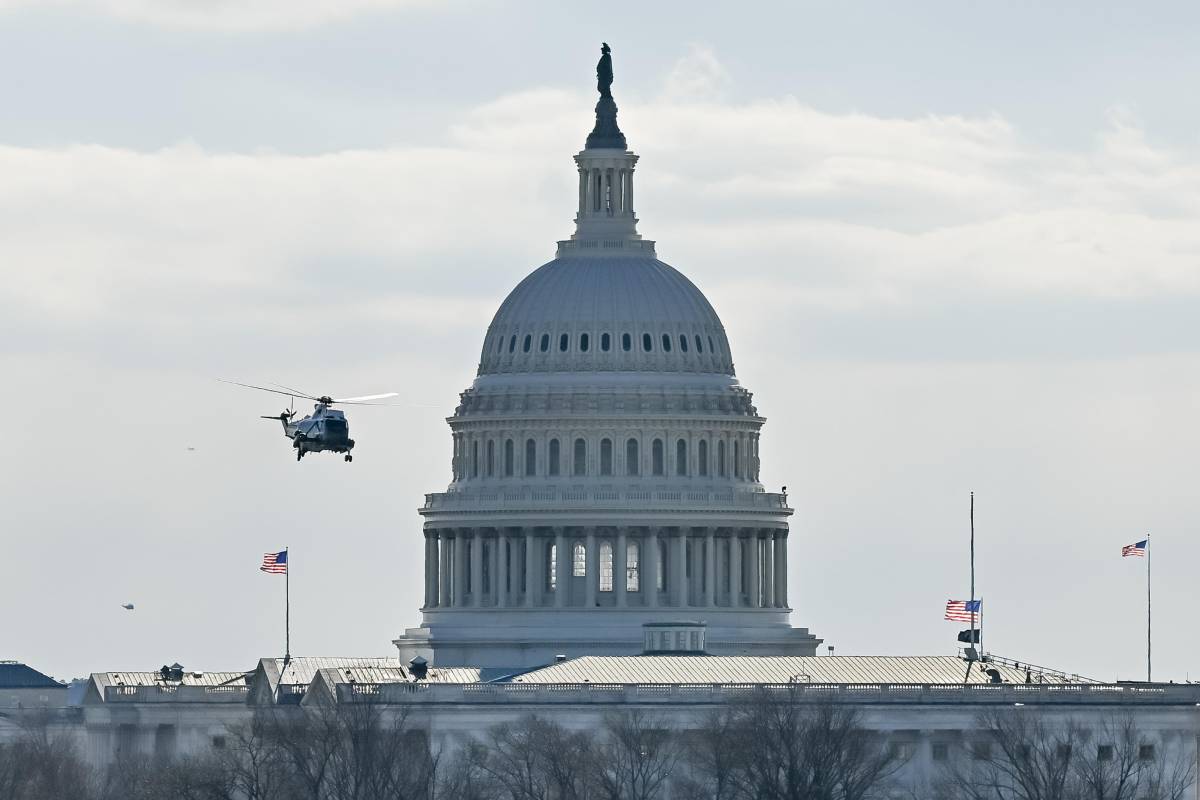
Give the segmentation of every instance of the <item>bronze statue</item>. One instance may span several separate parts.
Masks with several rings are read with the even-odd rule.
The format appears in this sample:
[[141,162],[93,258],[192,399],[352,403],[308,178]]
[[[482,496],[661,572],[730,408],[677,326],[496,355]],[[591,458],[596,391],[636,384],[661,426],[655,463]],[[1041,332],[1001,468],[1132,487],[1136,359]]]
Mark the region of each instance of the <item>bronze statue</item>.
[[611,86],[613,82],[613,76],[611,52],[610,48],[606,43],[602,43],[602,55],[597,65],[597,78],[598,82],[597,87],[601,97],[611,98]]

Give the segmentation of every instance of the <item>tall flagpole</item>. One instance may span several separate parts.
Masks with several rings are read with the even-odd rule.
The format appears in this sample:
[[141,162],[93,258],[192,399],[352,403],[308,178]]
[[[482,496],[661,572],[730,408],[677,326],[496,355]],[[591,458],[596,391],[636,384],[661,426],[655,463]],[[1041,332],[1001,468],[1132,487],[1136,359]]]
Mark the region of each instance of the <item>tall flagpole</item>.
[[1151,682],[1151,606],[1150,558],[1149,545],[1149,534],[1147,534],[1146,541],[1146,566],[1147,588],[1147,683]]
[[290,662],[290,558],[287,547],[285,547],[285,622],[285,663]]
[[973,490],[970,495],[970,587],[971,601],[970,605],[971,633],[971,647],[979,647],[978,652],[981,656],[982,642],[976,640],[975,629],[976,631],[975,602],[975,542],[974,519],[974,495]]

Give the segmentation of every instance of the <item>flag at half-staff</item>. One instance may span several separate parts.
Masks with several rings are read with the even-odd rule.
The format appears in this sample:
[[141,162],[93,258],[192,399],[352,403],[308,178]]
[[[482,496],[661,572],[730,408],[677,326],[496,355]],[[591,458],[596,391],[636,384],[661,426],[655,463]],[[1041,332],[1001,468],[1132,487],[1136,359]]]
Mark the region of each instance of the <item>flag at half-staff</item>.
[[982,600],[947,600],[944,620],[979,623]]

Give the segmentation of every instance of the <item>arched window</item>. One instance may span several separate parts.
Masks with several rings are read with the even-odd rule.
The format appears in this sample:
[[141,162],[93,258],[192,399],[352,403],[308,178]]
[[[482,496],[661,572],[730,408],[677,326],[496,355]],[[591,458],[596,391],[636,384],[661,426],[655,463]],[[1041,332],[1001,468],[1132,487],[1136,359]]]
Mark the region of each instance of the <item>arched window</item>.
[[488,477],[493,477],[495,474],[495,442],[492,440],[488,440],[487,445],[486,468]]
[[683,353],[687,353],[689,348],[687,338],[685,334],[679,334],[679,345],[680,349]]
[[688,453],[687,442],[683,439],[677,440],[676,455],[676,476],[686,476],[688,473]]
[[717,351],[714,345],[712,337],[708,335],[708,341],[709,349],[710,353],[716,354]]
[[726,446],[724,440],[719,440],[717,446],[717,473],[719,477],[726,477]]
[[646,352],[651,352],[653,343],[651,335],[648,333],[644,333],[642,341],[643,345],[643,350]]
[[611,439],[606,438],[601,440],[600,447],[600,474],[603,476],[611,476],[613,473],[613,451]]
[[735,478],[742,478],[742,469],[740,449],[740,441],[735,439],[733,443],[733,469]]
[[668,567],[667,563],[668,553],[668,548],[667,543],[664,539],[660,539],[658,543],[658,551],[656,585],[658,591],[666,591]]
[[565,333],[560,335],[559,348],[561,352],[567,352],[569,345],[569,335]]
[[573,475],[578,476],[582,476],[586,474],[586,444],[585,440],[581,438],[577,438],[574,443]]
[[652,475],[657,476],[661,476],[665,474],[664,463],[664,446],[662,440],[655,438],[652,444]]
[[572,573],[574,577],[586,577],[587,569],[587,551],[584,543],[580,541],[576,541],[573,546]]
[[602,352],[609,352],[611,347],[611,339],[610,334],[606,332],[601,335],[601,348]]
[[540,352],[544,353],[549,350],[550,338],[549,334],[544,333],[541,337],[539,344],[539,348]]
[[580,352],[588,352],[590,345],[590,337],[588,333],[582,333],[580,336]]
[[548,563],[546,565],[545,573],[547,577],[546,584],[546,589],[552,591],[556,588],[557,580],[557,557],[556,544],[550,542],[547,552]]
[[698,474],[703,477],[708,477],[708,447],[707,440],[702,439],[698,444]]
[[531,334],[526,334],[523,341],[522,348],[523,353],[529,353],[531,349],[532,338]]
[[536,443],[534,439],[530,438],[525,442],[525,476],[534,476],[536,473]]
[[630,476],[636,476],[640,474],[639,444],[637,439],[631,438],[626,441],[626,474]]
[[504,473],[505,477],[512,477],[514,474],[514,441],[508,438],[505,442],[504,453]]
[[634,542],[627,543],[626,562],[626,591],[631,592],[638,592],[640,588],[640,548],[638,543]]
[[476,479],[479,475],[479,446],[478,441],[472,441],[472,477]]
[[599,592],[613,592],[613,550],[610,542],[605,541],[600,544],[599,553]]
[[516,345],[517,335],[513,334],[510,339],[508,349],[508,351],[510,354],[514,352]]
[[670,335],[663,333],[662,336],[662,347],[664,351],[669,353],[672,349],[672,341]]
[[625,352],[629,352],[632,347],[632,343],[631,334],[627,333],[622,333],[622,350]]
[[694,338],[697,353],[701,355],[704,351],[700,335],[696,334]]
[[548,474],[552,476],[558,476],[560,473],[560,441],[556,438],[549,441],[549,453]]

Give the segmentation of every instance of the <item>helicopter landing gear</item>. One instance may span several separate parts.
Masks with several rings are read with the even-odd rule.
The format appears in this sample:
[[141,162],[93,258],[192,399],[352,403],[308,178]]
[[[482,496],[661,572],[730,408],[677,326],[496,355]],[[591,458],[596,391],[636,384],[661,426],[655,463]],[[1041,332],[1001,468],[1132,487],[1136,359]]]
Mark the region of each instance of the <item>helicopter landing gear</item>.
[[346,454],[344,460],[347,462],[352,462],[353,458],[351,454]]
[[297,447],[296,454],[296,459],[298,462],[302,459],[304,452],[304,451],[298,448]]

